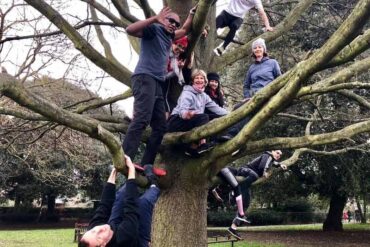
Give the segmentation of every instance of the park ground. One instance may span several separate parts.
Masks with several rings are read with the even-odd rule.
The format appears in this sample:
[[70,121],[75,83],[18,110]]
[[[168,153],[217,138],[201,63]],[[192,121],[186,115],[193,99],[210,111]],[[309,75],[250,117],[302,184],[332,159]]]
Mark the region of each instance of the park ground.
[[[322,225],[316,224],[317,225],[271,226],[251,227],[241,228],[241,234],[245,240],[237,242],[234,246],[239,247],[307,247],[311,246],[340,247],[350,246],[357,247],[370,247],[370,224],[345,224],[345,230],[342,232],[321,232]],[[73,242],[74,232],[74,228],[57,228],[44,225],[39,227],[40,229],[29,229],[25,226],[2,226],[0,229],[0,247],[54,247],[58,246],[67,247],[75,247],[78,245]],[[226,228],[209,228],[209,235],[227,236]],[[226,244],[213,244],[208,246],[217,247],[226,247],[232,245],[230,243]]]

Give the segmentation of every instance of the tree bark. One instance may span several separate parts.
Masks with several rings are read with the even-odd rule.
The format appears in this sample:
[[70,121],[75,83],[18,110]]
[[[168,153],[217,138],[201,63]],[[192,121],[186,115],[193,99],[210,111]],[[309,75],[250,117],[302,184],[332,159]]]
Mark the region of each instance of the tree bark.
[[327,217],[323,225],[323,230],[326,231],[343,231],[342,219],[342,215],[343,211],[347,198],[346,196],[340,195],[339,196],[338,192],[334,192],[331,198],[329,211],[327,215]]
[[161,195],[156,205],[152,226],[152,247],[172,247],[207,246],[207,223],[206,219],[207,205],[207,193],[208,181],[205,177],[195,171],[197,167],[187,165],[177,163],[175,170],[180,171],[183,167],[187,167],[178,173],[180,175],[176,178],[170,180],[174,181],[168,190],[162,190]]

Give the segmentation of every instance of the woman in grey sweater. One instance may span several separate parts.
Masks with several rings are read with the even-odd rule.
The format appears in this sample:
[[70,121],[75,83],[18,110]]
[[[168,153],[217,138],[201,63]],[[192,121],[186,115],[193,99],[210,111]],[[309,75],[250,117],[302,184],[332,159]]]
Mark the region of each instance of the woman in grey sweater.
[[[195,69],[191,77],[192,81],[192,85],[188,85],[184,86],[183,90],[178,100],[177,105],[174,109],[168,121],[168,132],[180,132],[188,131],[194,128],[205,124],[209,122],[209,118],[207,114],[204,113],[205,109],[209,110],[215,114],[222,116],[228,113],[225,109],[216,104],[204,91],[205,87],[207,84],[207,78],[206,74],[203,70]],[[211,146],[207,144],[205,139],[201,139],[198,143],[193,143],[186,149],[185,154],[192,156],[197,156],[200,154],[209,150]]]

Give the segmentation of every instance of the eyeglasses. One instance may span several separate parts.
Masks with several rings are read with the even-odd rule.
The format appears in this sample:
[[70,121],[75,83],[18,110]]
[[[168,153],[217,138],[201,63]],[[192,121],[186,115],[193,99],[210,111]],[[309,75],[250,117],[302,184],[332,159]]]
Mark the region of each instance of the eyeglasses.
[[170,17],[165,18],[169,21],[169,23],[173,25],[177,28],[181,27],[180,26],[180,23],[174,19]]

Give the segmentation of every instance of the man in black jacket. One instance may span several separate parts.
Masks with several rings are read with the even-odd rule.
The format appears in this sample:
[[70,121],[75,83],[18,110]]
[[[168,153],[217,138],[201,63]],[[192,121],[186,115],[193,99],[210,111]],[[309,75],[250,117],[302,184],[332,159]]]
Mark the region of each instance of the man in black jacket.
[[[226,167],[221,170],[218,174],[219,177],[232,187],[234,195],[238,210],[237,214],[228,230],[230,234],[238,239],[242,239],[241,238],[236,229],[242,223],[250,223],[246,218],[244,211],[246,211],[249,206],[250,202],[250,186],[259,178],[263,176],[267,178],[269,174],[268,171],[271,166],[280,167],[285,171],[288,167],[277,162],[280,158],[282,154],[281,150],[274,150],[270,152],[264,152],[263,154],[247,164],[239,168],[230,167]],[[218,200],[222,200],[217,193],[216,188],[211,192],[216,198]],[[236,179],[236,176],[241,176],[245,178],[240,184]]]
[[126,183],[116,192],[115,183],[117,171],[113,169],[104,188],[99,206],[96,211],[93,217],[89,223],[88,230],[82,237],[79,244],[80,247],[86,246],[91,247],[102,247],[135,246],[147,247],[150,241],[150,234],[153,208],[159,196],[160,191],[156,184],[156,177],[152,172],[152,167],[147,165],[144,172],[152,186],[148,189],[140,198],[135,178],[135,168],[130,158],[126,155],[126,163],[129,170]]

